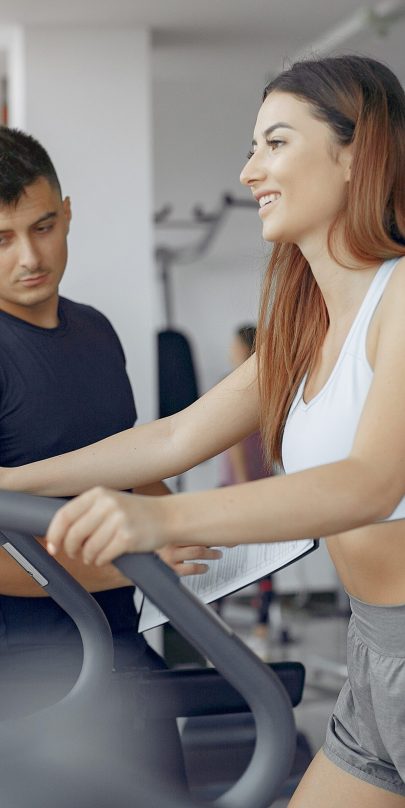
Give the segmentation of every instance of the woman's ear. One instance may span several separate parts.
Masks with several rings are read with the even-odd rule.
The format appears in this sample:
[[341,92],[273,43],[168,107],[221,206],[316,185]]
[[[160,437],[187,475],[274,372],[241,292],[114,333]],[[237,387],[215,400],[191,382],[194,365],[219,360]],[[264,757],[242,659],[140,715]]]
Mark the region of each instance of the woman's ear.
[[353,153],[352,146],[350,145],[343,148],[340,156],[341,162],[344,172],[344,178],[347,183],[351,180],[351,172]]

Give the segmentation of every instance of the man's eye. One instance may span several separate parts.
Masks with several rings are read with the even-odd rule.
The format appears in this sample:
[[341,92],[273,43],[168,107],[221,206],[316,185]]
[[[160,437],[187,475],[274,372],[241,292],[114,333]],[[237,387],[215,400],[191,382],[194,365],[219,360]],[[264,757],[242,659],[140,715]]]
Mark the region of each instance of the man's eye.
[[37,227],[37,232],[41,233],[45,233],[50,231],[53,227],[53,224],[47,224],[49,225],[45,225]]

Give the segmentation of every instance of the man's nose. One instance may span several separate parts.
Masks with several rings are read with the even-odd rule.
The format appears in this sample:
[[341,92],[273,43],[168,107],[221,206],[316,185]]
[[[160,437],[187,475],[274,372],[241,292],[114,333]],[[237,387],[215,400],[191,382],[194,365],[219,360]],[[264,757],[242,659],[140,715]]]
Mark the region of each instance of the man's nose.
[[32,272],[39,268],[40,264],[40,258],[35,246],[30,239],[26,239],[20,243],[19,260],[20,266],[28,271]]

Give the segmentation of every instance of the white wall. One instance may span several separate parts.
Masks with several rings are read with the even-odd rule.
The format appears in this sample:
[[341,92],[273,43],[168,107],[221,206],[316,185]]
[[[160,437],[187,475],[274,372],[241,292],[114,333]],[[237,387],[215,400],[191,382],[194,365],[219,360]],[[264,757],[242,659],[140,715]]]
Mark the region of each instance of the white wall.
[[123,342],[141,420],[147,420],[155,415],[155,330],[157,319],[157,294],[152,257],[151,234],[151,157],[149,37],[147,32],[133,28],[51,27],[26,27],[21,34],[19,68],[23,76],[24,87],[17,85],[25,100],[19,119],[12,121],[36,136],[49,151],[59,174],[64,194],[71,195],[73,210],[68,270],[61,288],[62,294],[96,306],[111,319]]
[[[253,126],[265,77],[262,70],[244,75],[237,68],[237,52],[233,61],[229,52],[207,54],[207,70],[196,71],[192,52],[180,49],[176,52],[154,53],[154,121],[155,143],[154,154],[155,204],[156,210],[168,202],[174,206],[174,218],[190,218],[194,205],[201,205],[209,213],[216,211],[224,192],[230,192],[238,198],[252,199],[250,193],[239,184],[239,175],[251,142]],[[192,338],[197,357],[202,389],[210,387],[229,369],[228,348],[233,330],[243,322],[256,320],[261,280],[269,250],[261,241],[259,220],[255,209],[230,209],[224,225],[209,250],[200,261],[173,269],[175,323]],[[176,243],[193,243],[205,231],[201,229],[176,233]],[[155,239],[158,245],[175,241],[171,231],[161,227],[156,229]],[[169,66],[171,57],[179,66],[178,71],[162,68],[165,61]],[[216,63],[215,77],[209,65],[209,54]]]

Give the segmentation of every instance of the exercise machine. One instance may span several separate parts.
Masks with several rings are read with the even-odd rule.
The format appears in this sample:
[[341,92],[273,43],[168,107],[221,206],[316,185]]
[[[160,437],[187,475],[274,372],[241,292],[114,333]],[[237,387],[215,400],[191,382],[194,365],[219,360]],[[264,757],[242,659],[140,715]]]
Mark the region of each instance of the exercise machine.
[[215,667],[215,671],[155,672],[139,678],[137,707],[159,716],[196,714],[196,693],[202,694],[209,713],[225,708],[237,712],[248,704],[255,720],[256,736],[254,751],[245,771],[229,789],[211,802],[159,784],[158,772],[145,774],[136,770],[136,756],[119,755],[120,741],[111,713],[114,703],[111,692],[113,649],[110,628],[102,611],[94,600],[31,536],[45,534],[50,521],[64,500],[0,491],[0,544],[75,621],[83,643],[83,661],[80,674],[72,689],[57,703],[31,714],[0,722],[0,803],[3,808],[66,808],[74,804],[81,808],[131,808],[191,808],[195,806],[211,805],[223,808],[268,808],[290,771],[296,749],[296,733],[291,704],[301,697],[291,669],[279,670],[279,675],[255,656],[223,621],[183,586],[180,579],[154,554],[127,554],[115,560],[116,567],[165,612],[173,624]]

